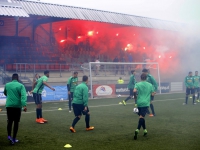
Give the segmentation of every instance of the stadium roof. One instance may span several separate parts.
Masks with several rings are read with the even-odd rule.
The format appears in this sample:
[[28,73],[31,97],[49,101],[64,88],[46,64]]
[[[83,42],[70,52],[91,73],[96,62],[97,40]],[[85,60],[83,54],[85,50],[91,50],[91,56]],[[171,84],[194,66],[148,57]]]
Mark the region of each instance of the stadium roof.
[[[172,22],[149,18],[125,14],[106,11],[76,7],[54,4],[38,2],[33,1],[15,0],[11,0],[13,4],[19,4],[21,5],[23,9],[18,9],[22,11],[24,10],[27,14],[32,15],[44,16],[62,18],[73,19],[82,20],[95,21],[100,22],[117,24],[124,25],[141,27],[150,28],[160,29],[164,30],[179,31],[183,28],[182,24]],[[8,9],[13,9],[14,12],[14,8],[10,8]],[[0,10],[0,15],[2,14]],[[14,13],[11,14],[14,15]]]
[[29,17],[29,16],[25,10],[24,10],[20,4],[16,5],[16,4],[9,3],[5,1],[0,1],[0,16],[12,16],[25,17]]

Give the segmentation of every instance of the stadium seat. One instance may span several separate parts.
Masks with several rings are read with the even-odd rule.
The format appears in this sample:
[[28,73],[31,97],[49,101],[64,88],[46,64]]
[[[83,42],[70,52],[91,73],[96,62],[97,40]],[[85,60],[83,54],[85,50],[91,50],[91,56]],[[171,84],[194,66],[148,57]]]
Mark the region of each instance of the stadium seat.
[[65,68],[67,70],[69,70],[70,66],[68,65],[66,65]]
[[4,60],[0,60],[0,65],[4,65]]
[[7,72],[8,71],[12,71],[13,69],[13,68],[12,64],[7,64],[6,67]]
[[30,68],[31,67],[27,64],[24,66],[26,66],[26,70],[29,70]]
[[46,65],[42,65],[44,64],[40,65],[40,69],[43,70],[45,70],[47,68]]
[[63,71],[66,67],[65,66],[67,65],[63,65],[62,63],[61,68]]
[[26,65],[23,64],[19,65],[19,70],[22,69],[20,70],[25,70],[25,66]]
[[17,64],[14,64],[12,65],[13,71],[16,71],[17,66],[15,65]]
[[52,70],[56,69],[55,68],[55,66],[53,65],[49,65],[49,69]]
[[[37,44],[31,41],[29,37],[25,37],[5,36],[0,36],[0,43],[1,47],[0,54],[0,65],[3,65],[5,61],[10,64],[13,63],[55,63],[59,64],[63,62],[64,63],[66,62],[62,60],[60,60],[60,53],[56,53],[52,47],[46,44]],[[36,69],[45,69],[47,68],[46,65],[39,66],[37,66]],[[59,65],[55,67],[54,65],[49,68],[60,70],[60,66]],[[29,70],[33,69],[33,66],[27,66],[26,69]],[[13,64],[12,66],[15,71],[16,67],[15,64],[14,66]],[[62,65],[62,69],[66,69],[66,66]],[[25,66],[21,66],[22,69],[25,69]],[[9,69],[11,69],[10,66]],[[42,54],[41,52],[42,50]]]
[[60,70],[60,65],[55,65],[55,69],[58,70]]
[[40,65],[36,64],[35,65],[35,70],[40,70]]
[[32,64],[27,64],[29,68],[29,70],[33,70],[34,69],[34,65]]

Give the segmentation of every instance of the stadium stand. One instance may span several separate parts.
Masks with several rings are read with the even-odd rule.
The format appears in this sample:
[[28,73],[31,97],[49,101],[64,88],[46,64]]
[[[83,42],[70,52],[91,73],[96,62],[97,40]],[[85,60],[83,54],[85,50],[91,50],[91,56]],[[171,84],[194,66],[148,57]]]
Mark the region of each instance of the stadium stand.
[[[33,69],[33,65],[30,64],[37,63],[35,64],[42,63],[50,64],[49,68],[52,69],[59,69],[59,65],[50,65],[53,64],[61,64],[66,63],[66,61],[60,60],[60,55],[59,51],[57,51],[50,49],[50,47],[46,45],[36,44],[33,42],[27,37],[4,36],[3,36],[0,36],[0,65],[2,66],[6,64],[6,69],[7,71],[16,70],[16,64],[14,63],[31,63],[28,65],[26,65],[26,70]],[[41,64],[39,65],[35,65],[36,70],[40,69],[42,70],[47,69],[45,64]],[[62,68],[68,69],[70,67],[66,66],[62,66]],[[25,67],[23,64],[21,67],[22,71],[23,69],[24,71]]]
[[[1,7],[0,16],[0,66],[3,70],[0,76],[5,79],[11,76],[13,72],[19,73],[21,77],[32,79],[35,72],[42,74],[45,69],[52,70],[50,82],[66,82],[67,78],[71,75],[73,71],[80,71],[81,74],[83,71],[80,64],[82,64],[93,61],[98,57],[101,62],[112,62],[115,56],[115,55],[127,57],[126,56],[115,52],[122,48],[126,50],[125,46],[131,41],[134,41],[132,46],[135,48],[134,50],[146,52],[148,49],[143,48],[143,46],[151,46],[151,39],[155,42],[158,38],[152,38],[151,33],[159,35],[158,37],[164,41],[160,36],[166,37],[177,36],[179,31],[184,31],[185,27],[181,24],[173,22],[124,14],[98,10],[61,5],[30,1],[14,0],[0,0]],[[110,78],[104,78],[104,66],[101,65],[100,71],[102,78],[95,79],[99,84],[101,80],[113,80],[114,83],[119,77],[115,76],[112,69],[108,68]],[[134,59],[134,62],[141,62],[142,60],[143,60],[139,53]],[[99,36],[89,37],[88,33],[92,31]],[[128,69],[126,76],[129,81]],[[140,40],[144,38],[144,42]],[[127,60],[122,61],[126,62]]]

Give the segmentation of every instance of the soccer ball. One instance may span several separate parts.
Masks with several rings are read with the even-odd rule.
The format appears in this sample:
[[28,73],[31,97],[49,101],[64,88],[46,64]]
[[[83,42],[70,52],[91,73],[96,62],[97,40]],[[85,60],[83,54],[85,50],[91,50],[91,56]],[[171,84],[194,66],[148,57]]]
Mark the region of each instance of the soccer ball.
[[65,99],[61,98],[60,101],[63,101]]
[[120,94],[116,96],[118,97],[118,98],[122,96]]
[[138,108],[133,108],[133,113],[138,113],[139,112]]

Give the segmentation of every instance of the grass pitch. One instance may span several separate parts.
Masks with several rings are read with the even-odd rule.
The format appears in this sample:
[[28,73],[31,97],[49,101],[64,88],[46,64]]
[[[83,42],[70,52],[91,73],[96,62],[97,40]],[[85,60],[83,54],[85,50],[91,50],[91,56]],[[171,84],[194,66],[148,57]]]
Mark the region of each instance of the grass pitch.
[[[157,117],[152,117],[146,116],[146,124],[148,132],[148,136],[143,138],[143,130],[141,129],[137,140],[133,140],[134,132],[138,123],[138,116],[132,112],[134,107],[133,100],[129,100],[126,106],[117,104],[124,99],[122,98],[89,100],[89,106],[91,114],[91,126],[95,126],[94,131],[85,131],[84,115],[78,123],[75,128],[77,132],[72,134],[69,129],[74,118],[74,114],[68,112],[67,102],[52,102],[43,104],[43,117],[49,121],[47,124],[37,124],[35,121],[35,104],[28,104],[28,113],[22,113],[22,115],[17,138],[21,141],[13,146],[10,146],[7,140],[6,123],[6,115],[5,108],[0,114],[0,150],[26,150],[24,149],[33,150],[62,150],[67,143],[73,146],[69,149],[80,150],[154,150],[200,150],[200,104],[192,105],[192,99],[189,99],[189,104],[185,106],[181,105],[184,101],[185,94],[169,94],[165,95],[155,95],[154,106]],[[62,108],[62,110],[58,110],[58,108]]]

